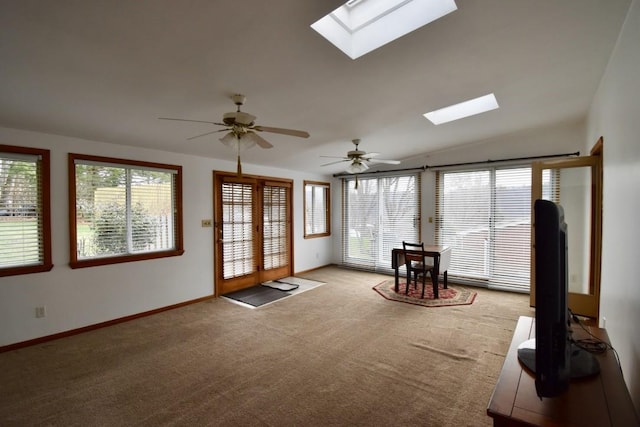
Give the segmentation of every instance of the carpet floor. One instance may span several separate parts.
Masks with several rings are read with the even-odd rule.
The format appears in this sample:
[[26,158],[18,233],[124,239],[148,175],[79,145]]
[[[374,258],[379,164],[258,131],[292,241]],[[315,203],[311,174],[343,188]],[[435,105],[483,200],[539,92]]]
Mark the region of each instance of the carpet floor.
[[486,408],[504,360],[519,315],[533,315],[526,295],[478,289],[474,304],[431,309],[408,304],[390,303],[371,289],[389,276],[330,267],[304,274],[307,279],[323,281],[327,284],[251,311],[222,297],[89,332],[0,354],[0,425],[5,426],[317,426],[491,426]]

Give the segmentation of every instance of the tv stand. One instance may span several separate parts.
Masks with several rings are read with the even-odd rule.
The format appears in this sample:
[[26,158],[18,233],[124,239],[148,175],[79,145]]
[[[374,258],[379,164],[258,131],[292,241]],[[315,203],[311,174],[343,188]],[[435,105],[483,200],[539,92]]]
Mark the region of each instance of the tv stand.
[[[592,354],[582,349],[575,344],[571,342],[570,347],[569,379],[574,380],[579,379],[599,374],[600,368],[597,358]],[[535,338],[522,342],[518,347],[517,355],[520,362],[533,373],[536,374],[536,367]]]
[[[521,343],[535,337],[535,320],[530,317],[521,316],[518,321],[509,350],[505,359],[502,370],[487,409],[487,414],[493,418],[493,425],[499,427],[506,426],[559,425],[594,426],[632,426],[637,427],[640,423],[614,354],[610,351],[595,356],[600,366],[600,374],[577,380],[571,381],[568,390],[559,396],[551,398],[539,398],[536,392],[534,375],[519,362],[517,355],[517,349]],[[605,329],[587,327],[590,333],[608,343],[609,339]],[[574,339],[588,338],[587,333],[574,327]]]

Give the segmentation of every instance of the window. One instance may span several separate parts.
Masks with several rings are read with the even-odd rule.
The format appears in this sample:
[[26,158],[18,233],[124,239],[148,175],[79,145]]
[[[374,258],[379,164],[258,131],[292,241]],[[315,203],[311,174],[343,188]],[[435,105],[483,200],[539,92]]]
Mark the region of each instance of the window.
[[391,253],[393,248],[402,247],[402,241],[420,241],[420,212],[421,208],[420,189],[420,173],[401,175],[378,177],[353,177],[343,180],[343,264],[360,268],[391,272]]
[[182,240],[181,166],[176,166],[75,154],[69,154],[70,180],[70,255],[72,268],[86,267],[180,255],[184,252]]
[[53,267],[51,255],[50,198],[50,163],[48,150],[0,145],[0,276],[5,276],[50,271]]
[[304,234],[304,238],[310,238],[321,237],[330,235],[330,184],[322,182],[304,181],[304,221],[305,227]]
[[436,225],[436,239],[438,244],[452,246],[452,256],[449,275],[473,281],[482,281],[493,287],[525,290],[529,290],[530,274],[531,185],[531,167],[516,167],[514,168],[488,168],[479,170],[438,172],[437,179],[436,211],[438,221]]

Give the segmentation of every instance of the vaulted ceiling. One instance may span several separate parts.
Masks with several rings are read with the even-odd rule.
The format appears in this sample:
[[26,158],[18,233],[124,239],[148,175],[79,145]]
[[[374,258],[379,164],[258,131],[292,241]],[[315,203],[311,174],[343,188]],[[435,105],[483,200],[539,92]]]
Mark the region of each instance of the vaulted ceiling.
[[[236,92],[248,96],[243,110],[257,116],[257,124],[305,130],[312,135],[307,139],[262,133],[275,147],[267,150],[255,147],[242,154],[244,163],[323,173],[339,173],[346,165],[320,166],[328,161],[320,155],[340,156],[352,149],[351,138],[361,138],[361,150],[380,152],[380,157],[406,160],[443,149],[528,129],[544,127],[584,117],[607,64],[629,6],[630,0],[456,0],[459,10],[353,61],[310,28],[311,24],[340,5],[344,1],[282,0],[271,2],[260,0],[1,0],[0,5],[0,126],[11,127],[234,161],[236,153],[218,141],[219,133],[192,140],[186,138],[217,129],[213,124],[163,121],[158,117],[174,117],[219,122],[225,112],[236,110],[229,97]],[[435,127],[422,113],[493,92],[501,108],[484,114]]]

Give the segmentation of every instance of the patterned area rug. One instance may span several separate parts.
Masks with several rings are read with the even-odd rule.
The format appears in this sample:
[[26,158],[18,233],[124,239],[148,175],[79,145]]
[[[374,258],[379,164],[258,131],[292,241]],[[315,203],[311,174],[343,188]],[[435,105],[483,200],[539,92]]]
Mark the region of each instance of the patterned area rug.
[[375,291],[388,300],[403,302],[428,307],[439,307],[446,306],[467,305],[472,304],[476,297],[477,293],[462,287],[449,285],[446,290],[441,282],[438,290],[439,298],[434,300],[432,286],[428,283],[425,289],[425,297],[421,298],[422,287],[420,282],[416,290],[412,285],[409,289],[409,293],[405,295],[406,283],[405,278],[401,278],[399,284],[399,291],[396,293],[394,289],[395,284],[394,279],[387,280],[373,287]]

